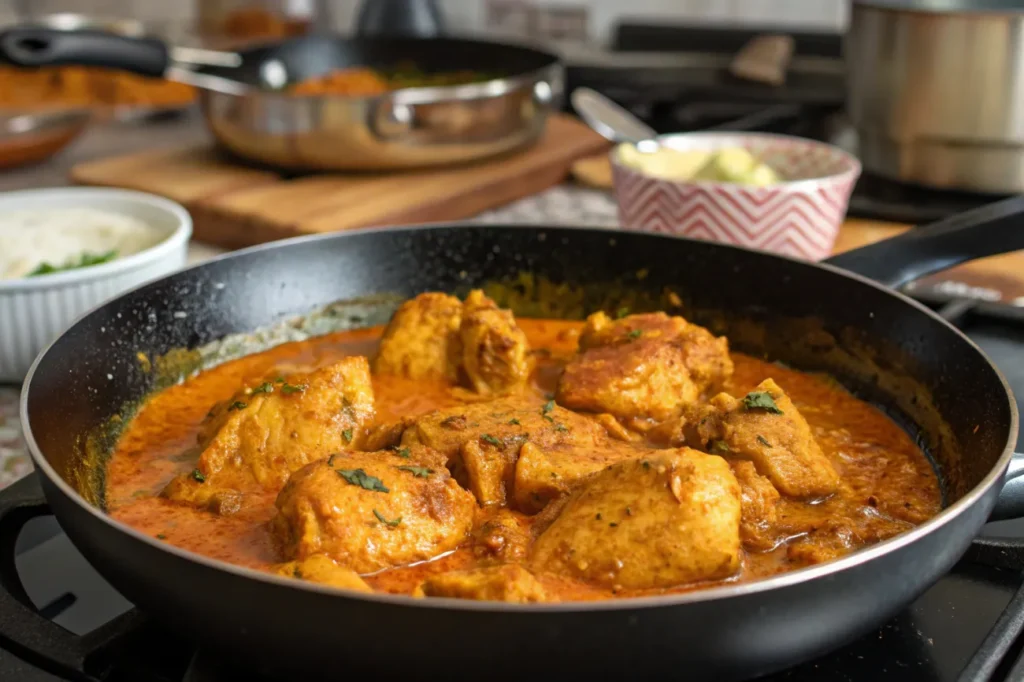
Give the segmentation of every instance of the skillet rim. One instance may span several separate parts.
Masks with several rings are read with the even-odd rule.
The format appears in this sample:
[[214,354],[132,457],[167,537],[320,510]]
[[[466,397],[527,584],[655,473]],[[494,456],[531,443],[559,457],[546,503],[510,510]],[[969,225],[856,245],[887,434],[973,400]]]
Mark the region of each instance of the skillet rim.
[[[1018,408],[1006,377],[984,352],[960,330],[923,304],[893,289],[861,275],[824,262],[815,263],[729,244],[713,243],[713,247],[746,252],[803,266],[818,267],[869,286],[922,312],[954,333],[985,361],[1004,389],[1010,408],[1007,442],[995,464],[983,479],[958,500],[915,528],[839,559],[786,572],[754,581],[728,584],[674,594],[581,601],[527,604],[442,598],[423,599],[405,595],[360,592],[293,579],[211,558],[180,548],[144,534],[90,504],[54,470],[36,443],[28,414],[28,398],[36,369],[67,332],[98,310],[148,286],[184,275],[213,263],[271,249],[285,249],[296,244],[383,232],[397,233],[441,229],[476,229],[481,225],[467,222],[439,222],[372,228],[289,238],[229,252],[136,287],[98,305],[79,317],[35,358],[25,378],[19,402],[19,412],[24,438],[35,467],[69,500],[99,521],[139,542],[210,569],[226,572],[241,579],[255,580],[279,587],[303,590],[329,597],[416,608],[525,614],[568,612],[614,611],[678,606],[743,597],[821,579],[852,569],[910,545],[946,525],[970,509],[1004,477],[1015,451],[1019,422]],[[576,224],[523,224],[502,223],[483,225],[488,229],[549,231],[606,232],[612,236],[624,231]],[[640,233],[646,238],[672,240],[695,243],[699,240],[667,234]]]
[[[528,52],[546,59],[546,64],[535,68],[481,81],[458,84],[405,87],[375,95],[355,96],[340,94],[322,94],[294,95],[285,91],[261,90],[244,94],[236,94],[200,89],[201,98],[215,97],[236,100],[255,96],[267,101],[300,103],[304,106],[318,106],[326,102],[342,102],[352,105],[378,105],[390,100],[399,105],[418,105],[435,103],[439,101],[466,101],[503,96],[529,85],[553,70],[565,72],[561,57],[532,42],[491,41],[460,37],[442,37],[445,42],[498,50]],[[325,38],[329,41],[352,44],[378,42],[426,43],[432,39],[406,37],[380,38],[369,36],[300,36],[284,40],[263,42],[248,47],[239,53],[243,59],[260,50],[276,51],[288,44],[311,39]],[[218,75],[223,67],[203,66],[196,69],[196,73]]]

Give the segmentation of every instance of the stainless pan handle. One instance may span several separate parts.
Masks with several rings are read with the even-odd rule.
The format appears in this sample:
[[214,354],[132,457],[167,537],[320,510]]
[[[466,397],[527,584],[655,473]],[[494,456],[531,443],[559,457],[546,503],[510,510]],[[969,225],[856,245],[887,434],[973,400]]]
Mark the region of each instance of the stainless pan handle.
[[1024,454],[1016,453],[1011,461],[1004,478],[1004,483],[995,507],[989,519],[991,521],[1011,519],[1024,517]]
[[161,41],[149,38],[134,38],[101,31],[89,30],[70,31],[35,27],[16,27],[0,32],[0,60],[22,67],[37,67],[71,65],[94,66],[118,69],[152,77],[162,77],[171,63],[169,48]]

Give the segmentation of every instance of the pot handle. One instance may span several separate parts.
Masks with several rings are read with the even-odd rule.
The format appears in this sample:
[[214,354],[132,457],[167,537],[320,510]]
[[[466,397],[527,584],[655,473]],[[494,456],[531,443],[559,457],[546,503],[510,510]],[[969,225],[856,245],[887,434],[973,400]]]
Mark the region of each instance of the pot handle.
[[1024,249],[1024,194],[983,206],[903,233],[895,237],[836,255],[823,262],[864,276],[895,288],[930,274],[944,270],[967,261]]
[[51,668],[53,673],[78,679],[88,678],[87,663],[92,656],[119,639],[125,634],[138,628],[142,620],[141,614],[134,608],[84,636],[77,636],[36,612],[17,574],[13,548],[23,526],[32,518],[51,514],[40,485],[38,475],[30,474],[0,491],[0,547],[11,548],[9,555],[0,556],[0,642],[22,658],[36,665]]
[[34,67],[72,65],[105,67],[133,72],[144,76],[163,77],[170,63],[170,51],[162,41],[150,38],[133,38],[95,30],[62,30],[31,27],[16,27],[0,32],[0,60],[22,67]]
[[994,521],[1024,517],[1024,453],[1015,453],[1005,474],[1003,486],[989,520]]

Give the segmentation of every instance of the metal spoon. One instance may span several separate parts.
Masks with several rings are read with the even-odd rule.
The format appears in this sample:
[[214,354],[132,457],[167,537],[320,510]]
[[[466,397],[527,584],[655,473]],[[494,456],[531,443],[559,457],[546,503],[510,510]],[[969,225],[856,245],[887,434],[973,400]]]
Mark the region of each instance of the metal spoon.
[[658,133],[621,106],[592,89],[581,87],[576,89],[570,94],[573,107],[585,122],[596,132],[612,142],[625,142],[634,144],[639,151],[646,153],[655,152],[660,146],[657,137]]

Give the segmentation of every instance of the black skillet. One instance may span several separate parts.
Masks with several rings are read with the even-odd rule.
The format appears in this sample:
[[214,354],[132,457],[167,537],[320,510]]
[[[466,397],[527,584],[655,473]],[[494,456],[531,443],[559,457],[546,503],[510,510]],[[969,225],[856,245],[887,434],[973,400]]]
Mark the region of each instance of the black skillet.
[[[12,534],[29,517],[50,510],[85,557],[139,609],[248,670],[272,671],[288,679],[509,678],[732,680],[779,670],[839,647],[890,618],[953,566],[988,519],[1024,515],[1020,460],[1012,460],[1018,425],[1016,405],[1001,374],[969,339],[929,310],[889,288],[963,261],[1024,247],[1024,197],[1018,197],[834,258],[830,263],[814,264],[707,242],[597,229],[461,225],[373,230],[277,242],[204,263],[119,297],[80,319],[38,358],[25,383],[22,422],[46,500],[30,478],[0,493],[0,534]],[[390,292],[408,296],[427,290],[462,291],[489,281],[513,280],[523,271],[580,287],[581,312],[622,299],[652,303],[669,287],[683,297],[682,313],[730,336],[733,347],[811,370],[828,370],[905,425],[933,457],[944,486],[945,510],[913,531],[829,563],[754,582],[656,598],[528,606],[346,593],[231,566],[184,552],[110,519],[85,500],[101,477],[86,474],[82,442],[113,415],[151,390],[153,379],[135,360],[140,349],[153,355],[255,329],[337,300]],[[0,636],[61,661],[64,672],[88,669],[90,653],[123,619],[86,638],[77,638],[33,613],[10,567],[0,572],[6,592],[0,595]],[[520,311],[529,312],[529,291],[520,287]]]

